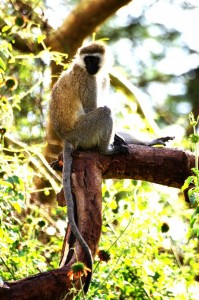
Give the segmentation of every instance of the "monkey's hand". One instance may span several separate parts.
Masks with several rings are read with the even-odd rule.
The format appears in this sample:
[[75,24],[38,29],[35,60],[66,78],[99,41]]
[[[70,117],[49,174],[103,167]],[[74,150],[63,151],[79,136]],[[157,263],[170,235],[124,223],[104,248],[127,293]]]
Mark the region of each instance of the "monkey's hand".
[[148,146],[152,146],[159,145],[166,146],[166,142],[167,142],[174,139],[176,137],[170,137],[166,136],[168,137],[163,137],[155,139],[150,142],[148,142]]
[[59,152],[58,159],[50,163],[51,168],[54,170],[58,171],[62,171],[63,165],[63,153],[61,152],[60,154]]

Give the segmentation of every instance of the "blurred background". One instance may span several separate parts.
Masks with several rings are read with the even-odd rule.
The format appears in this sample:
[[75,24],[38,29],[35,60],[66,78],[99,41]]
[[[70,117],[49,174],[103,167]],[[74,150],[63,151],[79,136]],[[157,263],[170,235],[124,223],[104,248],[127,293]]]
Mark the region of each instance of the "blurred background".
[[[65,209],[57,206],[55,195],[61,188],[61,174],[51,170],[48,163],[57,157],[62,148],[62,144],[51,127],[48,110],[51,88],[62,70],[67,68],[69,62],[84,40],[105,39],[114,57],[114,65],[111,74],[110,98],[102,99],[102,103],[111,106],[115,118],[116,128],[125,128],[142,138],[152,138],[166,135],[175,136],[175,140],[168,146],[189,150],[193,149],[188,137],[194,131],[188,119],[191,111],[196,119],[199,114],[199,41],[198,37],[199,19],[199,2],[195,0],[152,0],[116,1],[111,11],[103,0],[87,1],[65,0],[49,1],[2,0],[0,11],[0,113],[1,145],[0,167],[1,181],[0,212],[2,227],[0,233],[1,241],[0,276],[4,279],[17,279],[41,271],[57,267],[65,228]],[[177,189],[131,180],[118,181],[106,180],[103,184],[103,227],[100,247],[111,252],[111,264],[98,264],[91,288],[89,299],[198,299],[199,262],[198,219],[194,221],[195,227],[189,225],[195,210],[184,198],[183,193]],[[195,194],[198,198],[198,189]]]

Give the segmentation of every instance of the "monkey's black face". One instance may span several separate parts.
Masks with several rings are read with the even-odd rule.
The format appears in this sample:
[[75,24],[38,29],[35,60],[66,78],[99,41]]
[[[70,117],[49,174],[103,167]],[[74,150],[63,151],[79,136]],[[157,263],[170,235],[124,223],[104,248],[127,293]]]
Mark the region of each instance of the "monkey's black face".
[[94,75],[99,71],[100,67],[100,58],[98,56],[94,56],[88,55],[84,57],[84,60],[86,67],[87,72],[91,75]]

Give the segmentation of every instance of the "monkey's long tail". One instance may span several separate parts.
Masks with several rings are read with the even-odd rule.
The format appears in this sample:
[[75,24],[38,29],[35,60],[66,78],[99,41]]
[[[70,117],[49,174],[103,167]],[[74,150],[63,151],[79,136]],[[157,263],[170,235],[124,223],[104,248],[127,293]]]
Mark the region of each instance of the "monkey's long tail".
[[64,145],[63,156],[63,160],[64,164],[63,171],[63,183],[64,195],[67,202],[68,220],[72,231],[78,241],[83,249],[85,253],[87,262],[87,267],[91,269],[91,272],[88,272],[88,273],[84,287],[84,293],[87,293],[90,283],[92,276],[92,263],[93,265],[91,252],[87,244],[81,234],[76,224],[74,214],[74,205],[73,198],[71,190],[71,174],[72,158],[73,146],[67,142],[66,141]]

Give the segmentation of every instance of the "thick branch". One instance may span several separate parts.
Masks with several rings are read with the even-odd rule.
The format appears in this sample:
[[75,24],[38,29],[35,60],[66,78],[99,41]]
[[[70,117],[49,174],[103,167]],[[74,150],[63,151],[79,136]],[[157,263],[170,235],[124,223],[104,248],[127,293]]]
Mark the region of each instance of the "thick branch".
[[48,45],[50,45],[55,50],[63,52],[67,52],[70,56],[73,55],[80,46],[85,38],[95,32],[97,27],[105,21],[109,17],[120,8],[132,1],[130,0],[100,0],[96,1],[86,0],[81,0],[75,8],[65,20],[60,28],[52,35],[50,35],[46,41]]
[[195,158],[193,154],[180,150],[168,148],[148,147],[135,145],[131,145],[131,153],[128,155],[120,155],[109,157],[103,158],[104,161],[103,166],[103,179],[112,178],[122,179],[127,178],[134,179],[138,179],[151,182],[160,184],[172,187],[181,188],[186,178],[192,173],[191,170],[194,166]]
[[[32,300],[36,299],[51,300],[60,300],[64,299],[64,296],[69,292],[68,287],[72,287],[69,279],[66,275],[70,269],[70,265],[66,265],[68,266],[61,269],[58,269],[48,272],[41,273],[21,280],[6,284],[8,288],[0,288],[0,300],[21,300],[25,299]],[[73,299],[73,295],[69,295],[66,300]]]
[[[192,153],[185,151],[172,148],[156,147],[149,147],[138,145],[129,145],[130,150],[129,154],[106,155],[102,155],[97,152],[91,151],[76,151],[73,156],[74,158],[73,169],[74,175],[77,172],[81,161],[89,161],[95,163],[101,171],[103,179],[133,179],[146,181],[164,185],[171,187],[181,188],[186,178],[192,174],[192,168],[194,167],[195,157]],[[89,176],[92,178],[93,174]]]

